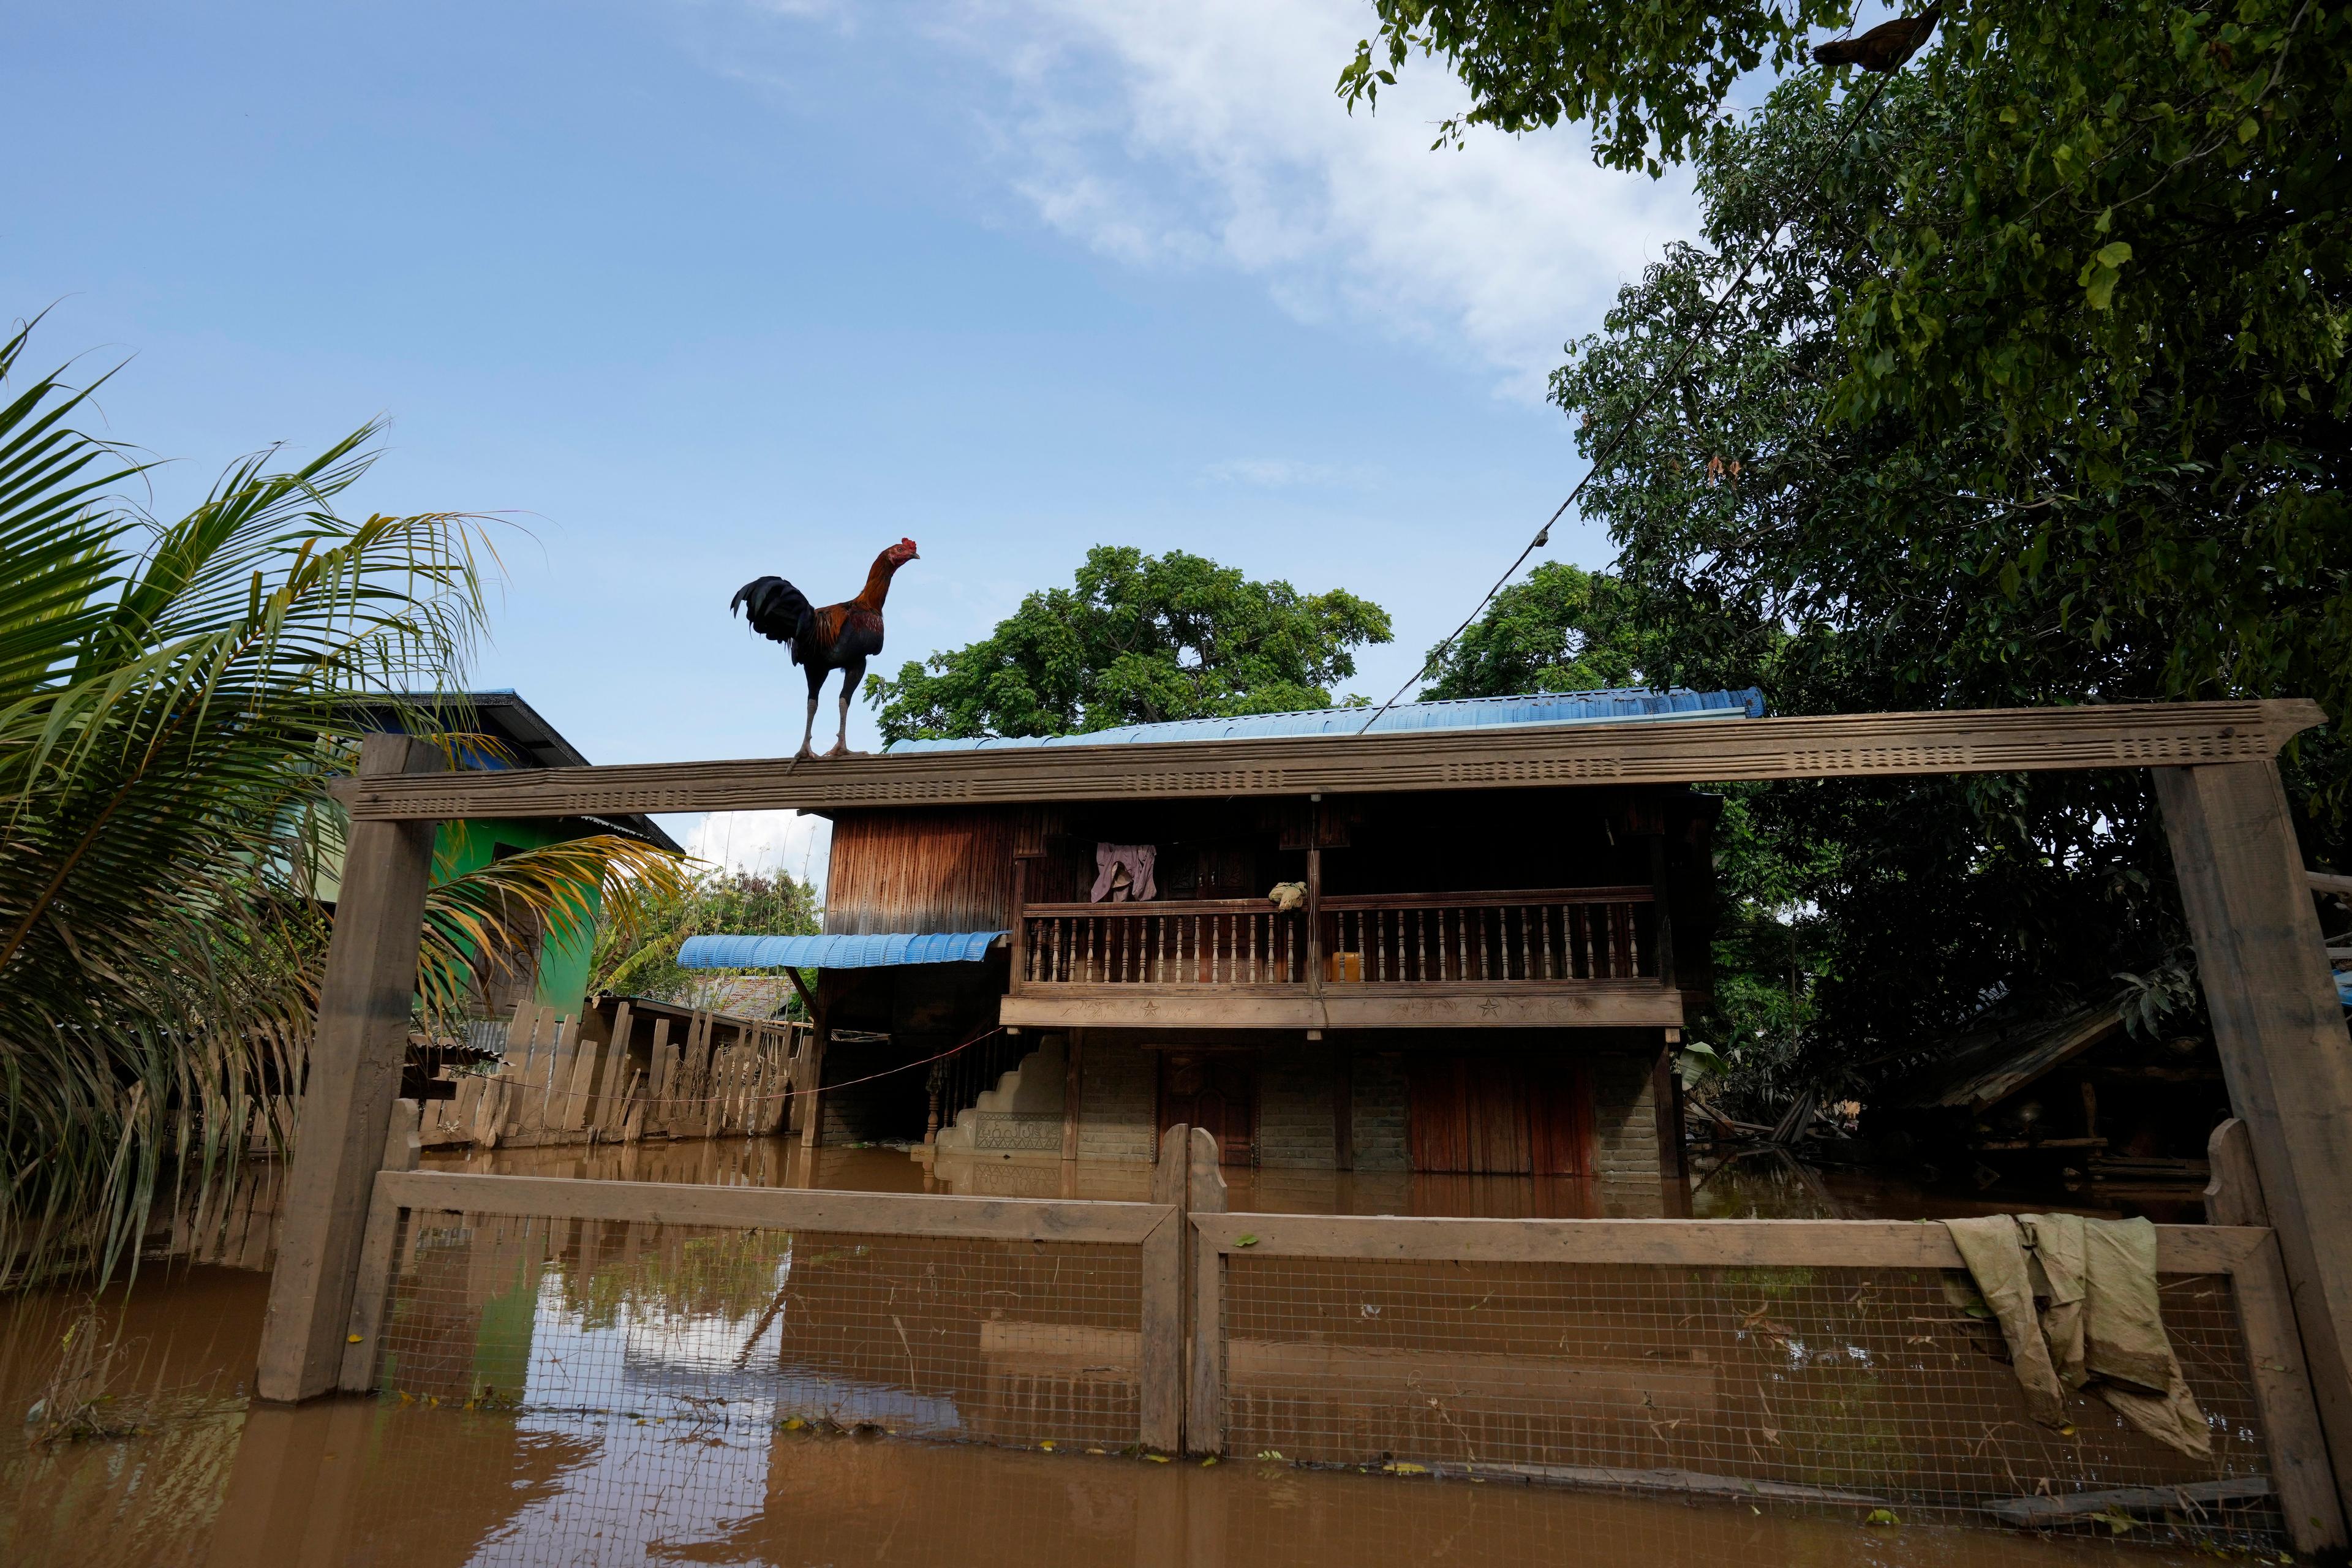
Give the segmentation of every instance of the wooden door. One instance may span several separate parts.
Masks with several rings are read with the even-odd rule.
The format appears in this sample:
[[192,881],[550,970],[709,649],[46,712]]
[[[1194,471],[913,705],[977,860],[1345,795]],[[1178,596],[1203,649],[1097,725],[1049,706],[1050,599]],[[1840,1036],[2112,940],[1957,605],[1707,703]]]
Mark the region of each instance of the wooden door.
[[1255,1058],[1244,1053],[1171,1052],[1161,1055],[1158,1124],[1161,1131],[1180,1122],[1207,1129],[1219,1139],[1222,1163],[1245,1165],[1253,1161],[1256,1090]]
[[1503,1054],[1423,1052],[1408,1057],[1408,1133],[1412,1166],[1415,1171],[1496,1174],[1572,1175],[1591,1173],[1591,1110],[1590,1079],[1578,1064],[1549,1058]]

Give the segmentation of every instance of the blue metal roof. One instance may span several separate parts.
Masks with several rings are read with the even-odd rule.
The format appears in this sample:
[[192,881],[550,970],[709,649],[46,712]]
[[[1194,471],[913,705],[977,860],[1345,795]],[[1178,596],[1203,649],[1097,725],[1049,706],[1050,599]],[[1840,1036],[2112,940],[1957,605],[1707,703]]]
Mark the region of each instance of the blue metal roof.
[[758,968],[808,967],[843,969],[980,961],[1004,931],[813,936],[715,934],[688,938],[678,952],[677,963],[687,968]]
[[[1764,700],[1759,689],[1737,691],[1625,689],[1414,702],[1394,706],[1370,725],[1370,733],[1387,733],[1523,725],[1580,724],[1764,716]],[[993,737],[900,741],[885,748],[890,754],[973,750],[1175,742],[1201,742],[1249,738],[1353,734],[1365,729],[1366,710],[1357,707],[1173,721],[1050,737]]]

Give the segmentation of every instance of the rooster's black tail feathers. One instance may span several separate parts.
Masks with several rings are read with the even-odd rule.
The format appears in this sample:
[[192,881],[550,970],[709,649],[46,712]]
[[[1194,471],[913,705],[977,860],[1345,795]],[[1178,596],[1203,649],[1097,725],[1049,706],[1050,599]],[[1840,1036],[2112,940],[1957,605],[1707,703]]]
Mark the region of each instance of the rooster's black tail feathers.
[[788,581],[772,575],[760,577],[740,589],[730,602],[730,615],[739,608],[743,612],[751,629],[779,643],[793,644],[813,610],[808,599]]

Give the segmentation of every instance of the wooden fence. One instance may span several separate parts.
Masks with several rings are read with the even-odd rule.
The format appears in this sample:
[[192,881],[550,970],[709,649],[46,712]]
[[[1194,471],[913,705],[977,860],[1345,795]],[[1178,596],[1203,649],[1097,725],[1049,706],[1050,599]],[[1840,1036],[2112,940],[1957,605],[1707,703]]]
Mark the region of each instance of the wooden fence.
[[[2210,1458],[2180,1457],[2089,1403],[2062,1434],[2032,1423],[1948,1232],[1934,1224],[1865,1221],[1506,1220],[1228,1213],[1213,1138],[1179,1127],[1165,1136],[1150,1203],[985,1198],[572,1181],[385,1169],[376,1179],[341,1383],[352,1392],[373,1388],[421,1226],[521,1215],[607,1226],[606,1242],[572,1242],[582,1268],[611,1253],[609,1227],[677,1226],[714,1237],[782,1231],[811,1237],[801,1267],[924,1242],[856,1340],[855,1312],[794,1306],[784,1363],[850,1366],[908,1394],[962,1409],[961,1435],[1025,1443],[1070,1436],[1071,1388],[1118,1384],[1134,1442],[1157,1452],[1225,1453],[1603,1487],[2053,1526],[2168,1509],[2198,1517],[2208,1542],[2318,1551],[2346,1541],[2274,1232],[2250,1226],[2157,1226],[2168,1328],[2214,1437]],[[939,1280],[1024,1265],[1037,1272],[1020,1291],[941,1292]],[[1091,1289],[1100,1321],[1076,1324],[1055,1303]],[[1095,1247],[1075,1269],[1049,1257],[1056,1243]],[[1102,1277],[1133,1280],[1101,1319]],[[961,1333],[962,1372],[928,1357]],[[396,1132],[390,1165],[414,1162]]]
[[455,1085],[451,1099],[425,1101],[419,1132],[425,1146],[519,1146],[591,1142],[633,1142],[644,1136],[696,1137],[773,1134],[782,1129],[793,1092],[814,1066],[811,1026],[789,1021],[750,1020],[696,1011],[676,1038],[669,1017],[653,1020],[650,1048],[642,1058],[630,1048],[636,1024],[626,1001],[620,1004],[607,1040],[582,1039],[579,1019],[530,1003],[520,1005],[507,1031],[504,1061],[490,1074],[442,1068],[441,1079]]

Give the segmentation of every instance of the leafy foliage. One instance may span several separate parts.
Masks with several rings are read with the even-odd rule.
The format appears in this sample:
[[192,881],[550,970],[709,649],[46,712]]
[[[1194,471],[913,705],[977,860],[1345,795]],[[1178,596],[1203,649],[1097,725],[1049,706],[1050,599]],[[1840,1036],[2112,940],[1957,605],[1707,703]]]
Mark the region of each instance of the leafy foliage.
[[[1934,44],[1856,121],[1833,74],[1788,79],[1754,117],[1717,120],[1725,70],[1758,38],[1768,54],[1843,17],[1822,9],[1594,7],[1573,21],[1505,5],[1381,5],[1391,65],[1423,48],[1446,58],[1474,89],[1474,120],[1511,129],[1593,118],[1603,163],[1690,157],[1705,207],[1705,244],[1671,247],[1554,380],[1589,455],[1616,442],[1585,492],[1586,510],[1610,523],[1653,680],[1764,687],[1780,711],[1891,710],[2251,695],[2314,696],[2339,721],[2352,706],[2352,521],[2345,511],[2347,240],[2345,12],[2264,0],[2208,14],[2146,4],[2028,5],[1950,6]],[[1754,824],[1806,870],[1800,899],[1826,922],[1813,996],[1827,1049],[1803,1069],[1832,1079],[1864,1061],[1897,1062],[1976,1008],[2138,979],[2150,996],[2176,998],[2183,949],[2160,822],[2140,778],[2087,773],[1776,786],[1753,797]],[[2288,757],[2315,859],[2340,862],[2352,762],[2337,742],[2309,738]],[[1718,317],[1713,307],[1759,248],[1764,259]]]
[[461,1017],[486,959],[525,964],[535,961],[542,933],[594,933],[596,942],[626,949],[694,886],[678,855],[622,834],[593,835],[516,852],[454,878],[438,866],[428,895],[420,951],[418,1002],[429,1029]]
[[[307,463],[279,470],[267,453],[235,464],[196,509],[171,522],[149,519],[108,498],[136,469],[72,423],[88,395],[49,376],[35,379],[0,410],[0,1281],[72,1258],[109,1266],[133,1247],[166,1176],[202,1194],[257,1134],[278,1140],[289,1130],[261,1125],[262,1107],[299,1082],[329,931],[312,890],[341,848],[343,821],[325,786],[356,753],[363,696],[452,684],[481,622],[488,541],[473,520],[452,514],[345,519],[333,503],[368,468],[370,426]],[[455,982],[466,960],[444,938],[488,935],[483,884],[466,879],[435,889],[427,907],[436,935],[420,964],[427,993]],[[569,870],[604,881],[606,911],[625,904],[633,863],[575,849]],[[0,383],[14,374],[28,327],[0,345]],[[546,898],[509,868],[499,901]]]
[[1250,582],[1239,571],[1178,550],[1155,557],[1130,547],[1098,546],[1089,552],[1071,588],[1034,593],[982,641],[903,666],[896,680],[870,676],[866,689],[886,740],[992,735],[1034,736],[1088,731],[1134,723],[1318,708],[1331,704],[1331,686],[1354,675],[1353,648],[1390,640],[1390,617],[1379,606],[1340,590],[1303,596],[1286,582]]
[[1646,681],[1647,640],[1636,622],[1634,604],[1619,578],[1556,561],[1538,563],[1526,581],[1505,587],[1483,614],[1454,642],[1431,650],[1425,668],[1430,678],[1421,695],[1429,699],[1498,696],[1540,691],[1583,691],[1639,685]]
[[[820,930],[819,910],[813,885],[783,873],[773,876],[709,870],[664,888],[645,900],[633,928],[609,924],[600,933],[594,954],[591,989],[691,1005],[699,986],[737,974],[734,971],[686,970],[676,962],[679,948],[689,936],[717,932],[765,935],[815,934]],[[803,979],[814,986],[813,973]]]

